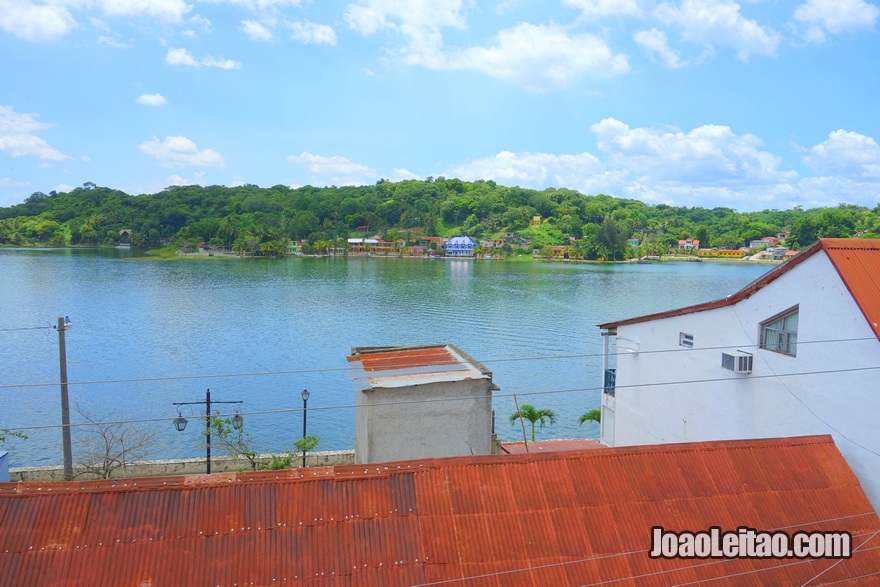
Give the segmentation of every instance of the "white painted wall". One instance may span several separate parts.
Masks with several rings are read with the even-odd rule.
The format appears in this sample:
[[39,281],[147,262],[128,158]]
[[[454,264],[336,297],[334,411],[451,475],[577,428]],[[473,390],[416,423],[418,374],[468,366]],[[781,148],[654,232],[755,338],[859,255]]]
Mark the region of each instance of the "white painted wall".
[[493,387],[490,377],[464,380],[436,382],[405,387],[381,388],[357,392],[355,462],[359,464],[425,458],[490,454],[492,418],[491,397]]
[[[830,434],[860,480],[875,508],[880,508],[880,455],[880,390],[880,370],[860,370],[784,377],[788,374],[880,367],[880,343],[824,252],[820,251],[744,300],[732,306],[648,322],[618,327],[617,374],[615,398],[603,394],[602,441],[614,446],[712,440]],[[798,304],[799,310],[797,357],[758,349],[760,323]],[[754,364],[751,375],[738,375],[721,368],[721,350],[753,352]],[[694,349],[679,347],[679,332],[694,334]],[[857,341],[808,343],[842,339],[863,339]],[[638,347],[638,352],[627,352],[623,346]]]

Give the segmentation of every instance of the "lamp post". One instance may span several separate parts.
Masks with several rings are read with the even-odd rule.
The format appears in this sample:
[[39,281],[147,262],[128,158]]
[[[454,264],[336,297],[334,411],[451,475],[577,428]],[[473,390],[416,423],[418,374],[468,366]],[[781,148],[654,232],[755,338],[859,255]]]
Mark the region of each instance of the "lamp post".
[[70,426],[69,399],[68,392],[66,351],[65,330],[72,328],[72,323],[66,315],[64,318],[59,317],[56,328],[58,332],[59,342],[60,391],[61,395],[62,434],[64,479],[68,481],[73,480],[72,452]]
[[[307,434],[307,402],[310,394],[308,390],[304,389],[301,393],[301,396],[303,400],[304,409],[303,410],[303,439],[305,439]],[[302,467],[305,468],[306,466],[306,451],[304,448],[303,453]]]
[[[172,402],[174,406],[191,405],[200,405],[204,404],[206,407],[205,413],[206,431],[206,470],[209,475],[211,472],[211,406],[212,402],[210,394],[210,389],[207,389],[205,401],[193,402]],[[173,419],[173,424],[176,430],[180,432],[184,431],[188,421],[180,412],[180,408],[178,408],[178,417]],[[233,429],[240,430],[243,424],[243,417],[237,413],[232,419]],[[212,403],[221,404],[240,404],[244,402],[240,401],[215,401]]]

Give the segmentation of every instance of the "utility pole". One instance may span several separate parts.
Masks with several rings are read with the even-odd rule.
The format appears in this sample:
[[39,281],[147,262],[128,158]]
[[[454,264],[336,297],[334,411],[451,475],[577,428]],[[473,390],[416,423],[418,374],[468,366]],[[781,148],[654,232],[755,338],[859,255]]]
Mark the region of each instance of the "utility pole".
[[68,317],[58,317],[57,329],[59,338],[59,357],[60,379],[62,423],[63,459],[64,473],[64,479],[68,481],[73,480],[72,450],[71,445],[70,421],[66,356],[65,329],[73,327]]

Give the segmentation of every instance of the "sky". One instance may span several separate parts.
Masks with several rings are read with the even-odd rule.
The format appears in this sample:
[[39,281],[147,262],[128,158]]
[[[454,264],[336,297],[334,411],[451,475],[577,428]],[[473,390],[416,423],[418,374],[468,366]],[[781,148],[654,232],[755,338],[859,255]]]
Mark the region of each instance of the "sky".
[[880,6],[866,0],[341,0],[0,0],[0,206],[16,205],[34,192],[67,191],[88,182],[137,194],[158,192],[172,185],[342,186],[434,177],[493,180],[502,185],[541,189],[553,187],[680,206],[727,207],[740,211],[880,203]]

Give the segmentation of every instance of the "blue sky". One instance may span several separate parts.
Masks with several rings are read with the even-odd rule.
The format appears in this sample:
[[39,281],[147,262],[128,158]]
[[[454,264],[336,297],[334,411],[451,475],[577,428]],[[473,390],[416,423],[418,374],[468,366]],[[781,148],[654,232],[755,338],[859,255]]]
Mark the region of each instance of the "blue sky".
[[347,0],[0,0],[0,207],[18,203],[34,192],[65,191],[89,181],[133,194],[157,192],[171,185],[338,185],[445,176],[541,189],[552,186],[675,205],[731,207],[740,210],[880,203],[880,8],[867,0],[669,0]]

